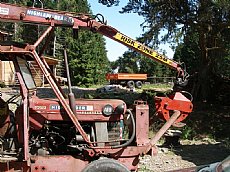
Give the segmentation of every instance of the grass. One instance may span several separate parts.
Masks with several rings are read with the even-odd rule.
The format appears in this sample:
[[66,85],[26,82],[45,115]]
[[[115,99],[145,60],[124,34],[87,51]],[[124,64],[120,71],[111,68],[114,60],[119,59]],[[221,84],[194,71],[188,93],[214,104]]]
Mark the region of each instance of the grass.
[[142,88],[143,89],[152,89],[157,88],[166,89],[170,89],[174,86],[171,84],[144,84]]
[[[155,83],[157,84],[143,84],[142,89],[139,90],[146,89],[151,89],[158,88],[167,89],[171,89],[173,86],[173,84]],[[105,83],[103,86],[103,84],[99,85],[91,85],[90,88],[100,88],[106,85],[109,85],[109,83]],[[87,87],[81,86],[81,88],[89,88]]]

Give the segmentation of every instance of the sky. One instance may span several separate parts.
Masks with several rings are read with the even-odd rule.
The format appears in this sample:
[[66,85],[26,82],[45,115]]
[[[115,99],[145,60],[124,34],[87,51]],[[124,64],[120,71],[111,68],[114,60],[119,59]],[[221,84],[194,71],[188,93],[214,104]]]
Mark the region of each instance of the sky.
[[[120,14],[119,11],[122,7],[126,5],[128,1],[124,0],[120,1],[120,2],[119,6],[109,7],[106,6],[99,3],[98,4],[98,0],[88,0],[88,2],[94,15],[98,14],[98,13],[102,14],[107,22],[107,24],[113,27],[122,33],[130,37],[135,40],[135,39],[143,34],[143,31],[140,25],[144,22],[144,18],[136,14],[130,13],[128,13]],[[121,57],[124,52],[128,50],[129,49],[125,46],[113,40],[106,37],[105,36],[106,42],[106,47],[108,59],[111,61],[114,61]],[[166,54],[168,58],[172,58],[174,53],[167,43],[163,45],[160,45],[159,48],[166,51],[168,53]]]

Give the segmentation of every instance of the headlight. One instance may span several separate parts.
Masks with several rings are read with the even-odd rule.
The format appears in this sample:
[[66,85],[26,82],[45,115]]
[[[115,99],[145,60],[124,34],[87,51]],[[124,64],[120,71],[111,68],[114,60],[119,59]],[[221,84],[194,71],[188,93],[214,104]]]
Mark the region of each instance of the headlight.
[[125,108],[125,104],[122,104],[118,105],[115,109],[115,114],[124,114]]
[[113,113],[114,109],[112,106],[113,105],[108,104],[104,106],[102,110],[102,112],[105,116],[109,116]]

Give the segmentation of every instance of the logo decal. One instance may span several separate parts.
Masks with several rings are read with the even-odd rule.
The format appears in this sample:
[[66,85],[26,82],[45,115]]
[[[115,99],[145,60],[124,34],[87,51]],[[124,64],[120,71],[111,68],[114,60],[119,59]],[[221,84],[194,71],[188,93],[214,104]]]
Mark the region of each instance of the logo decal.
[[60,110],[60,106],[58,105],[50,105],[50,110]]
[[46,109],[46,106],[35,106],[35,109],[38,110],[42,110]]
[[8,15],[9,13],[9,8],[6,8],[0,7],[0,14],[4,15]]
[[76,105],[76,110],[81,111],[93,111],[93,106],[89,105]]
[[39,17],[44,18],[50,19],[53,18],[55,20],[62,21],[64,23],[69,24],[73,24],[74,20],[73,22],[73,18],[65,15],[58,14],[54,14],[42,11],[34,10],[29,9],[28,11],[27,9],[27,15]]

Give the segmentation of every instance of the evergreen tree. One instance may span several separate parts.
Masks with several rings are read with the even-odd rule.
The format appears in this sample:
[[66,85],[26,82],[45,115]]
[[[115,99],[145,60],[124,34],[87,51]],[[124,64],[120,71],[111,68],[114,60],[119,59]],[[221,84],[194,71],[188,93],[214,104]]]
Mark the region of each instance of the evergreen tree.
[[[68,55],[70,64],[70,68],[72,80],[72,84],[80,86],[80,85],[89,86],[93,84],[102,84],[105,80],[105,74],[108,72],[109,62],[106,55],[105,42],[104,38],[100,35],[87,31],[79,30],[75,39],[72,35],[73,34],[71,29],[62,28],[58,28],[57,31],[58,35],[56,41],[57,39],[56,45],[60,47],[64,44],[68,47]],[[90,13],[90,10],[87,1],[82,1],[57,1],[56,9],[61,10],[72,12],[81,13]],[[62,48],[56,51],[57,55],[62,58],[61,52]]]
[[123,54],[123,57],[121,57],[117,60],[118,64],[118,72],[121,73],[139,73],[138,60],[137,53],[131,50],[127,51]]
[[[102,84],[105,79],[105,74],[107,73],[108,69],[108,64],[109,64],[104,47],[106,46],[100,43],[105,41],[101,36],[101,35],[90,33],[92,32],[84,31],[80,31],[78,39],[73,39],[69,37],[68,41],[69,43],[69,50],[70,66],[72,70],[72,73],[73,79],[76,85],[82,85],[89,86],[92,84]],[[73,50],[75,51],[70,51]]]

